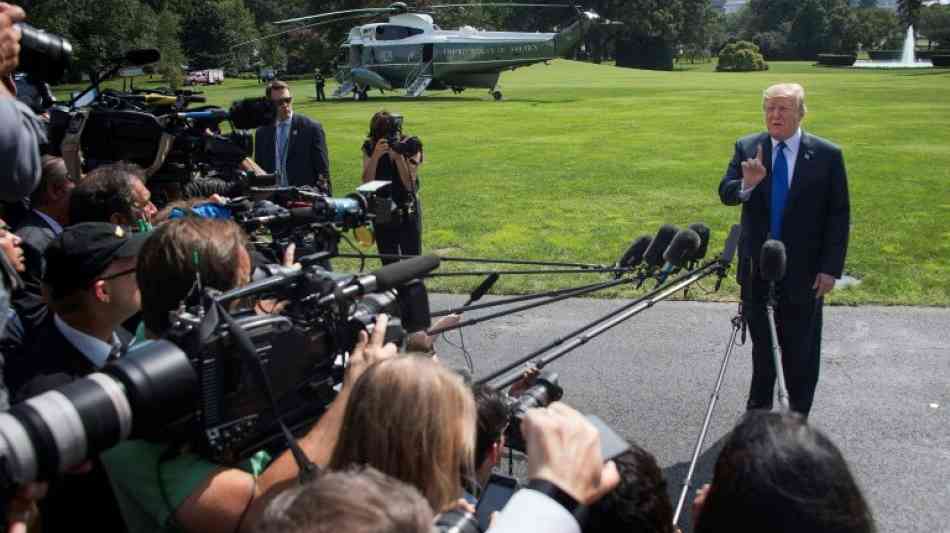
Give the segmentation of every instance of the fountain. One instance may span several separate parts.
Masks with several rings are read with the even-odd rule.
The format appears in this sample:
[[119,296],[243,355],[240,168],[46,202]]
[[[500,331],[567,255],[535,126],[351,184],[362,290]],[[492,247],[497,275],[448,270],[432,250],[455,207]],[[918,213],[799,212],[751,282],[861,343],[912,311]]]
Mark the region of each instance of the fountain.
[[854,63],[854,67],[865,68],[930,68],[933,66],[931,60],[916,60],[915,53],[915,35],[913,30],[913,26],[909,26],[907,32],[903,45],[901,59],[896,61],[883,61],[859,60]]

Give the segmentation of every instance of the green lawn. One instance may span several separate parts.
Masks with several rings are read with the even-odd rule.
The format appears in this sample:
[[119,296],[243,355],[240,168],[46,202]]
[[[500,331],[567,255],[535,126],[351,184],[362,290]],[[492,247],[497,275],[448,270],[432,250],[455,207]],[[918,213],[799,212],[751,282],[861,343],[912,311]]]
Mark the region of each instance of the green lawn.
[[[831,139],[843,147],[850,178],[852,229],[846,271],[864,280],[860,286],[832,293],[831,302],[950,305],[950,70],[903,72],[844,70],[814,67],[806,63],[773,63],[769,72],[738,74],[714,73],[711,64],[691,66],[672,72],[652,72],[557,60],[549,66],[540,65],[502,75],[503,102],[494,102],[483,90],[471,90],[457,96],[445,91],[414,100],[372,93],[369,102],[338,101],[315,103],[312,82],[293,82],[296,109],[322,122],[328,134],[334,186],[341,194],[355,188],[362,168],[359,149],[372,113],[383,108],[405,115],[405,130],[424,139],[427,160],[422,169],[425,249],[446,254],[486,257],[504,257],[612,263],[636,235],[654,232],[661,223],[686,224],[704,220],[713,230],[712,250],[720,249],[729,226],[739,220],[739,209],[721,205],[715,192],[737,137],[762,129],[761,90],[775,81],[798,81],[806,87],[809,113],[803,126],[810,132]],[[577,276],[503,278],[495,292],[523,292],[583,283]],[[256,82],[236,80],[206,91],[211,101],[220,104],[263,92]],[[477,279],[439,280],[437,290],[467,290],[477,284]],[[735,298],[736,285],[730,280],[712,299]]]

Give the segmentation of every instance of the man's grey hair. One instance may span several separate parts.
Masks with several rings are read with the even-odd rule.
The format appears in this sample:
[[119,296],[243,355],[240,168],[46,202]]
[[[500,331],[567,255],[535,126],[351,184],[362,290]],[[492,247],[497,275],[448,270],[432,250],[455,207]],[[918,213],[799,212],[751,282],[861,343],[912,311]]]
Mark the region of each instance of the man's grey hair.
[[804,117],[807,111],[805,100],[805,92],[803,87],[797,83],[784,83],[772,85],[763,91],[763,100],[762,105],[764,110],[767,102],[770,98],[781,97],[794,97],[797,103],[800,117]]

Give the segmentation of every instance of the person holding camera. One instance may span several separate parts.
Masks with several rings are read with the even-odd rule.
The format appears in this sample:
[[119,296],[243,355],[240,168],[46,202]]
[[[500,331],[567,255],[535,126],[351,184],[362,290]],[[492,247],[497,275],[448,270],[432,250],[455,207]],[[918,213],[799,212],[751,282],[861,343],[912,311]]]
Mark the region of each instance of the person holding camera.
[[[378,180],[391,182],[391,197],[397,207],[391,220],[384,223],[373,222],[378,251],[382,255],[419,255],[421,251],[421,207],[418,197],[418,169],[424,160],[422,145],[417,137],[407,137],[402,134],[402,117],[381,110],[372,117],[368,137],[362,146],[363,162],[362,183]],[[382,264],[389,264],[399,259],[383,257]]]
[[[267,453],[258,453],[243,464],[218,464],[198,454],[185,442],[170,437],[165,441],[129,440],[101,455],[116,493],[127,527],[132,531],[173,531],[218,532],[251,531],[272,496],[295,482],[299,467],[289,450],[268,463]],[[153,231],[143,247],[137,274],[143,302],[145,329],[150,340],[161,337],[171,327],[169,315],[192,291],[199,276],[203,287],[226,291],[249,283],[251,274],[251,261],[246,249],[247,237],[234,221],[187,216],[166,222]],[[320,419],[298,442],[305,455],[316,465],[326,465],[338,434],[343,413],[354,384],[366,368],[376,361],[396,355],[396,345],[384,342],[389,317],[381,315],[376,323],[371,337],[362,331],[351,353],[340,390]]]

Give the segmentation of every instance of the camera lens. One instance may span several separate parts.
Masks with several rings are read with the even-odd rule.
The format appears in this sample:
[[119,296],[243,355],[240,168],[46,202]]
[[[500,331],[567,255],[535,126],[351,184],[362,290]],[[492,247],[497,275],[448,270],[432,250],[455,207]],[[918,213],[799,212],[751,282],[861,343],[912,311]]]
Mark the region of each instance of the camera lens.
[[21,47],[18,70],[32,75],[41,81],[52,82],[59,81],[63,75],[73,52],[72,44],[62,37],[23,23],[16,24],[21,32]]

